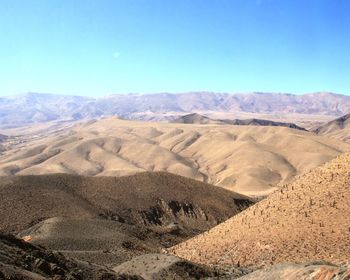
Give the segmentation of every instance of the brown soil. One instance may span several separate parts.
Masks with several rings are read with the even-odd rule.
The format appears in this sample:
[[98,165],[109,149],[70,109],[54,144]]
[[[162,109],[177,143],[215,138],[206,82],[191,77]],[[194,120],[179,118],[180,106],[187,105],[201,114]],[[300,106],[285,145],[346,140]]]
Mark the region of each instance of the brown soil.
[[253,204],[252,200],[244,196],[204,183],[169,173],[155,172],[122,177],[87,177],[64,174],[32,176],[15,176],[1,177],[0,186],[0,230],[15,233],[34,244],[43,245],[52,250],[58,250],[69,256],[109,266],[114,266],[141,254],[159,252],[162,248],[173,246],[222,222]]
[[170,251],[179,256],[195,262],[206,264],[232,264],[248,266],[261,266],[284,262],[307,262],[313,260],[324,260],[339,264],[348,261],[350,257],[350,172],[350,154],[344,154],[321,167],[315,169],[308,173],[301,176],[291,183],[284,186],[266,199],[260,202],[225,222],[202,234],[174,247]]

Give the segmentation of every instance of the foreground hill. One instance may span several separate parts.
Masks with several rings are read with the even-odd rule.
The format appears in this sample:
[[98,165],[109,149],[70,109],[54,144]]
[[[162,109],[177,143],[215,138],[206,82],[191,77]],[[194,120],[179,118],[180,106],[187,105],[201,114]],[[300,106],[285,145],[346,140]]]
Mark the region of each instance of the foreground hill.
[[305,262],[313,260],[324,260],[336,263],[348,262],[350,255],[349,233],[350,229],[350,207],[349,203],[350,197],[350,154],[344,154],[321,167],[315,169],[308,173],[301,176],[272,195],[222,224],[217,226],[205,233],[172,248],[171,252],[177,255],[199,263],[210,264],[237,264],[247,266],[257,266],[289,262]]
[[274,279],[293,280],[317,280],[321,279],[344,280],[350,279],[350,265],[338,266],[329,263],[323,262],[314,262],[316,263],[296,264],[279,264],[266,268],[255,271],[247,275],[236,279],[241,280],[270,280]]
[[154,173],[141,173],[136,175],[117,178],[113,177],[85,177],[62,174],[35,176],[16,176],[2,177],[0,181],[0,230],[16,233],[23,238],[35,244],[43,245],[53,250],[61,251],[70,256],[107,265],[115,265],[137,255],[150,252],[158,252],[165,246],[171,246],[208,229],[236,214],[252,204],[248,198],[208,184],[171,174],[158,172]]
[[[113,271],[103,266],[89,262],[85,262],[72,258],[68,258],[59,253],[46,250],[40,246],[36,246],[18,239],[13,236],[0,233],[0,279],[27,280],[59,279],[82,280],[140,280],[155,279],[170,280],[201,279],[205,278],[221,276],[223,274],[211,268],[198,265],[176,257],[163,254],[146,255],[132,260],[130,266],[129,262],[121,265]],[[126,272],[117,272],[117,270]]]
[[[126,276],[120,275],[102,266],[83,262],[77,260],[64,257],[62,254],[45,250],[41,247],[35,246],[16,238],[13,236],[0,233],[0,279],[19,279],[32,280],[55,279],[68,279],[77,280],[81,279],[92,280],[101,280],[106,279],[115,280],[132,279]],[[143,279],[140,277],[134,277],[133,279]]]
[[77,174],[91,176],[121,176],[146,171],[165,171],[217,185],[239,193],[257,196],[266,195],[275,190],[276,184],[288,182],[293,177],[319,165],[350,149],[350,144],[334,139],[318,136],[308,132],[282,127],[219,125],[197,125],[141,122],[120,120],[115,118],[107,118],[97,121],[88,123],[72,129],[59,131],[39,138],[24,139],[0,156],[0,175],[17,175],[63,173]]
[[[216,268],[195,264],[175,256],[163,254],[146,254],[132,259],[115,267],[111,270],[103,266],[88,262],[80,261],[73,258],[68,258],[57,252],[53,252],[32,244],[25,242],[10,235],[0,233],[0,279],[22,279],[31,280],[54,279],[65,279],[78,280],[82,279],[107,280],[125,280],[160,279],[164,280],[183,279],[221,279],[262,280],[278,279],[293,280],[325,279],[344,280],[349,278],[350,272],[349,266],[340,267],[330,264],[298,264],[276,265],[269,268],[256,271],[248,274],[248,269],[232,267],[228,269]],[[243,274],[247,275],[240,278]]]
[[18,96],[0,98],[0,127],[10,127],[56,120],[74,120],[87,119],[117,115],[126,118],[150,119],[155,118],[162,119],[167,118],[169,113],[173,115],[197,112],[235,112],[271,115],[271,117],[291,114],[312,116],[317,115],[328,115],[337,116],[347,114],[350,110],[350,96],[324,92],[299,95],[255,92],[243,94],[236,94],[205,92],[190,92],[178,94],[163,93],[155,94],[116,94],[99,98],[76,96],[56,95],[37,93],[30,93]]
[[341,117],[331,121],[319,127],[314,130],[318,135],[323,135],[338,139],[345,141],[349,141],[350,139],[350,114],[348,114]]

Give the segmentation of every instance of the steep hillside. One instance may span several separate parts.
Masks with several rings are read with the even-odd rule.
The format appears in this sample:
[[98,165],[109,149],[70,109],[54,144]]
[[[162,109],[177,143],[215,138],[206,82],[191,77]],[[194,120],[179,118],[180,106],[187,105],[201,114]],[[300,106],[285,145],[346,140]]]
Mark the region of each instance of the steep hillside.
[[350,139],[350,114],[348,114],[341,117],[331,121],[315,129],[314,132],[319,135],[323,135],[338,139],[345,141],[349,141]]
[[115,118],[107,118],[67,130],[57,131],[52,135],[36,137],[26,140],[22,140],[0,156],[0,175],[14,175],[65,173],[93,176],[116,176],[133,174],[145,171],[165,171],[217,185],[243,194],[260,196],[272,193],[277,183],[285,183],[295,176],[319,165],[350,149],[350,145],[341,141],[318,136],[312,133],[281,127],[218,125],[197,125],[141,122],[120,120]]
[[280,190],[236,216],[203,234],[196,237],[174,247],[170,251],[178,256],[200,263],[209,264],[234,264],[246,266],[258,266],[289,262],[306,262],[314,260],[324,260],[339,264],[348,261],[350,257],[350,245],[349,241],[350,223],[350,208],[349,204],[350,196],[350,154],[344,154],[321,167],[315,169],[308,173],[301,176],[291,183],[283,186]]

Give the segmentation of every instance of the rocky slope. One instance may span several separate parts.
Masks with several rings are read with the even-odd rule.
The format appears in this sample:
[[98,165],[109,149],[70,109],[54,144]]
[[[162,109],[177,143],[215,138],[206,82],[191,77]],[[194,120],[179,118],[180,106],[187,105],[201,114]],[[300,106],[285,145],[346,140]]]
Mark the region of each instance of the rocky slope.
[[338,266],[329,263],[323,262],[314,262],[316,263],[298,264],[280,264],[269,267],[264,269],[258,270],[240,278],[237,280],[269,280],[273,279],[294,280],[317,280],[321,279],[328,280],[345,280],[350,279],[350,265]]
[[53,175],[29,176],[17,176],[1,177],[0,187],[1,197],[0,212],[2,217],[1,228],[8,231],[16,231],[26,229],[29,225],[46,218],[59,216],[75,218],[99,217],[137,225],[163,226],[173,223],[177,223],[184,227],[195,230],[203,230],[220,222],[248,207],[252,202],[247,197],[204,183],[172,174],[161,172],[147,172],[130,176],[118,177],[85,177],[61,174]]
[[137,275],[147,280],[179,279],[228,279],[233,279],[244,274],[244,271],[237,268],[233,268],[229,271],[225,271],[221,269],[195,264],[172,255],[162,254],[148,254],[136,257],[131,260],[113,268],[115,272],[128,276]]
[[161,254],[148,254],[136,257],[111,269],[89,262],[80,261],[73,258],[68,258],[59,253],[50,251],[38,246],[25,242],[10,235],[0,233],[0,279],[18,280],[19,279],[32,280],[55,279],[87,280],[91,279],[98,280],[143,280],[153,280],[212,279],[267,280],[274,279],[297,280],[316,280],[320,279],[347,280],[350,276],[350,269],[349,265],[340,267],[327,263],[289,264],[277,265],[249,273],[249,270],[235,267],[226,268],[226,269],[195,264],[180,258],[171,255]]
[[108,279],[112,280],[141,279],[143,278],[135,276],[133,277],[120,275],[102,266],[95,265],[64,257],[62,254],[48,251],[41,247],[35,246],[9,235],[0,233],[0,279],[4,279],[15,280],[19,279],[32,280],[55,279],[68,279],[77,280],[85,279],[97,280]]
[[245,197],[214,186],[171,174],[157,172],[121,177],[87,177],[67,175],[19,176],[1,177],[0,184],[0,230],[16,233],[22,238],[32,243],[45,246],[50,249],[60,251],[66,255],[101,264],[113,266],[141,254],[153,252],[159,252],[162,248],[174,245],[204,231],[238,213],[252,204],[251,200]]
[[286,262],[306,262],[314,260],[324,260],[339,264],[349,261],[350,255],[350,245],[349,241],[350,223],[349,217],[350,213],[349,201],[350,197],[350,154],[343,154],[323,166],[319,167],[287,184],[266,199],[256,204],[238,215],[202,234],[172,248],[171,252],[179,256],[195,262],[206,264],[233,264],[247,266],[261,266]]

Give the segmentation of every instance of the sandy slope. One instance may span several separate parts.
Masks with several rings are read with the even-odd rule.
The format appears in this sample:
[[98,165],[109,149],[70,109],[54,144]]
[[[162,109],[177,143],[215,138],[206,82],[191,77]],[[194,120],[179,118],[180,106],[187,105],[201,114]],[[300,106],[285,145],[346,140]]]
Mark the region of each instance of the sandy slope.
[[318,127],[314,130],[318,135],[322,135],[342,140],[348,142],[350,142],[350,113],[339,118],[333,120],[322,125]]
[[16,174],[20,175],[29,174],[67,173],[95,176],[115,176],[131,174],[143,171],[166,171],[203,181],[245,194],[252,195],[265,195],[274,190],[277,183],[284,183],[297,174],[302,173],[327,161],[345,151],[350,150],[350,145],[341,141],[313,135],[314,134],[293,129],[278,127],[218,125],[209,124],[205,125],[153,123],[120,120],[116,118],[107,118],[74,128],[71,133],[64,132],[37,139],[32,139],[5,152],[0,158],[0,175]]
[[203,234],[198,236],[171,249],[174,254],[196,262],[208,264],[236,264],[257,266],[285,262],[305,262],[313,260],[324,260],[336,263],[348,262],[350,255],[350,208],[349,204],[350,196],[350,154],[344,154],[321,167],[317,168],[286,185],[280,190],[236,216]]

